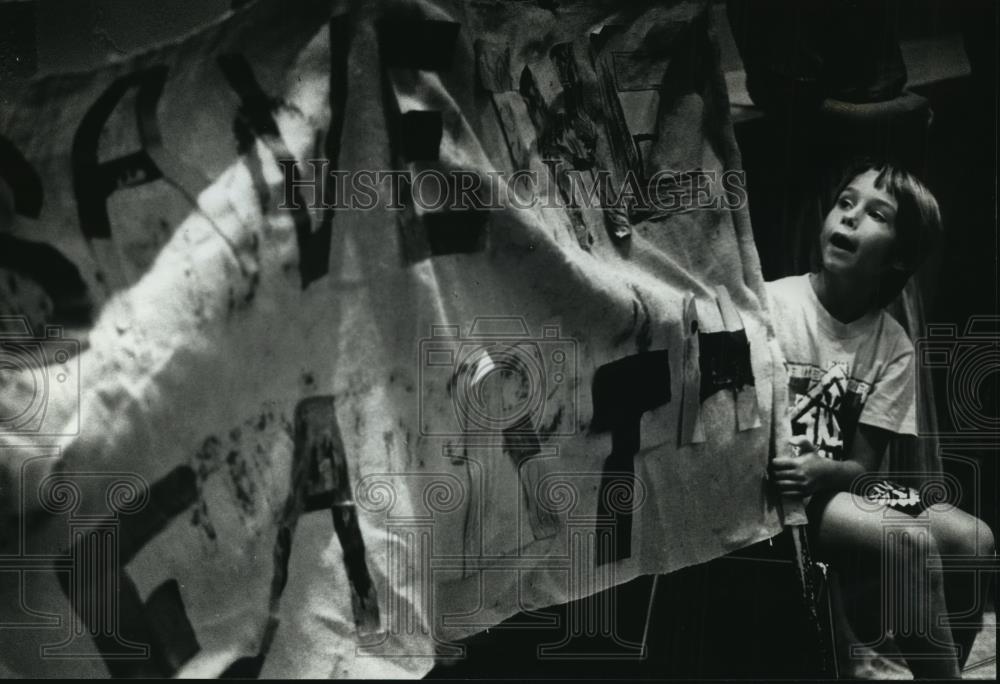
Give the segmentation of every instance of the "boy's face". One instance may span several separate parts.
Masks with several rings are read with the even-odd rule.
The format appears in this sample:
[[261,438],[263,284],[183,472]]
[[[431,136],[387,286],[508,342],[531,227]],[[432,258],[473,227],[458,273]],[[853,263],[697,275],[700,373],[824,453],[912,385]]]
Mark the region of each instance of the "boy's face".
[[836,200],[835,204],[825,219],[820,237],[823,268],[828,272],[860,279],[874,284],[889,265],[889,258],[895,236],[895,222],[898,205],[895,199],[884,190],[874,186],[878,171],[870,170],[855,177]]

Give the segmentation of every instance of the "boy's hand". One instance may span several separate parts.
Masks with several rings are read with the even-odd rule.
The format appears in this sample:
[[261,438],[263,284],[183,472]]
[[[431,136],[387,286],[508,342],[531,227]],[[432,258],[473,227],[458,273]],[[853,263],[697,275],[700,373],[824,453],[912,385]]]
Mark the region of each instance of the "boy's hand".
[[769,465],[771,479],[783,495],[804,497],[824,488],[824,482],[830,461],[816,453],[815,445],[806,436],[796,436],[790,442],[799,455],[776,456]]
[[808,453],[813,453],[817,451],[816,447],[806,435],[798,435],[792,437],[789,441],[793,455],[797,456],[804,455]]

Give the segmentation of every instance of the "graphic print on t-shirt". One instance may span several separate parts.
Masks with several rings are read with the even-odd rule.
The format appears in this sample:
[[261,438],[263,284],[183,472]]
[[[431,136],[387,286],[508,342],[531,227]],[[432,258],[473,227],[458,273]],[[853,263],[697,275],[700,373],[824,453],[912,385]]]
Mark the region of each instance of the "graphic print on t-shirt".
[[793,435],[807,435],[822,456],[839,460],[843,458],[847,445],[844,441],[852,439],[865,401],[872,387],[868,383],[850,377],[850,369],[846,363],[832,362],[826,370],[812,364],[789,364],[789,402]]

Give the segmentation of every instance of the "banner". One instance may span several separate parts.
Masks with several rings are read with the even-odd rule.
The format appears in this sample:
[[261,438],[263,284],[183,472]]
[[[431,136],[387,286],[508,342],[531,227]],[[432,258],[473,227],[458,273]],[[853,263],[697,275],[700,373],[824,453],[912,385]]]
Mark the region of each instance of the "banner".
[[773,535],[780,526],[764,480],[770,444],[786,442],[784,372],[766,314],[737,151],[706,2],[356,2],[259,0],[193,36],[94,72],[55,75],[35,82],[0,118],[0,421],[0,668],[24,676],[423,676],[438,656],[457,657],[453,642],[523,611],[576,599],[635,578],[700,563]]

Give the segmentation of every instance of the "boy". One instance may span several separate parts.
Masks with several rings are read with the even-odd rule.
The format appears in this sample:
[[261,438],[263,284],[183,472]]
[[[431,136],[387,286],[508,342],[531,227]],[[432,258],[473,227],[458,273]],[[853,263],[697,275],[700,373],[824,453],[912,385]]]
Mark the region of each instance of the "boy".
[[[897,296],[926,253],[941,224],[937,201],[910,173],[887,164],[865,163],[849,172],[821,229],[819,271],[767,283],[772,317],[787,364],[793,439],[792,453],[779,455],[771,463],[771,479],[784,494],[805,497],[816,556],[830,562],[843,573],[850,569],[879,578],[885,560],[900,587],[907,587],[906,601],[893,601],[883,586],[883,605],[894,614],[887,616],[897,628],[895,637],[914,676],[957,677],[978,628],[952,629],[939,619],[948,612],[946,599],[953,602],[952,612],[965,612],[976,602],[976,614],[981,621],[984,595],[973,590],[970,598],[958,596],[965,581],[943,582],[940,555],[994,555],[993,537],[985,523],[958,509],[928,509],[929,528],[907,513],[873,504],[872,492],[857,493],[859,476],[878,471],[888,440],[895,435],[916,435],[914,349],[901,326],[881,308]],[[892,520],[895,543],[885,544],[886,520]]]

